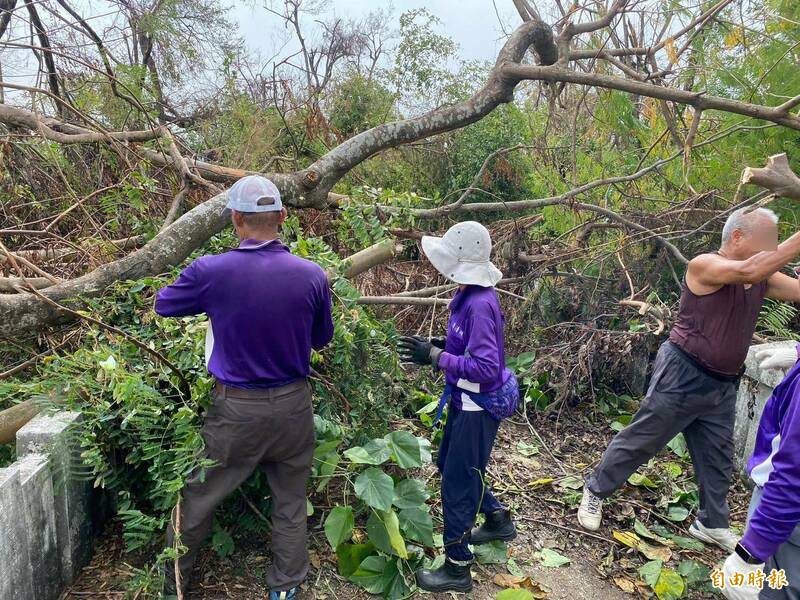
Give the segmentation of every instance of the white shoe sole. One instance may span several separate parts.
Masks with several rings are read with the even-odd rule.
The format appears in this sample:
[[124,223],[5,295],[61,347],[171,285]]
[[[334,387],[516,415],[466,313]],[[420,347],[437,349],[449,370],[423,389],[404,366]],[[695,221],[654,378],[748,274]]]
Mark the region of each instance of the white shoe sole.
[[731,546],[724,545],[722,542],[708,535],[701,530],[694,527],[695,526],[690,526],[689,533],[692,537],[701,541],[718,547],[729,552],[733,552],[735,549],[735,544]]
[[[601,521],[603,519],[599,519],[594,523],[594,518],[588,517],[584,517],[579,511],[577,516],[579,524],[585,529],[589,531],[596,531],[600,529]],[[591,518],[593,522],[587,522]],[[586,521],[583,519],[587,519]]]

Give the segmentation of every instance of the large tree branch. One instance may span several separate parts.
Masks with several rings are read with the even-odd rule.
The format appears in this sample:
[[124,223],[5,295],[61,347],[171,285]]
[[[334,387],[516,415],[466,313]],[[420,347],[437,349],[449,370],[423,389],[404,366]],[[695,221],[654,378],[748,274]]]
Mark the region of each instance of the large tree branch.
[[517,81],[528,80],[574,83],[622,91],[637,95],[675,102],[691,106],[698,110],[718,110],[738,114],[779,124],[800,131],[800,116],[788,114],[777,107],[769,107],[708,95],[702,92],[693,92],[675,88],[666,87],[605,74],[574,71],[558,66],[544,66],[513,64],[509,63],[502,68],[502,72],[508,77]]

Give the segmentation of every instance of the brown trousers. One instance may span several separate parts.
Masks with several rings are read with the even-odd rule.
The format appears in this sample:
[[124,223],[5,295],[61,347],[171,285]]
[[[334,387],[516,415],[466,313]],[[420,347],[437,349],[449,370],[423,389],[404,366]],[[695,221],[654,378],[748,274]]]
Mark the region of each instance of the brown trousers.
[[[272,591],[288,590],[302,583],[307,574],[309,562],[307,532],[306,492],[315,446],[315,437],[310,385],[306,379],[278,388],[260,389],[239,389],[217,384],[214,394],[214,404],[204,418],[202,430],[207,456],[217,463],[202,474],[199,470],[188,479],[182,493],[180,531],[180,543],[188,550],[179,560],[182,589],[186,589],[199,549],[209,533],[216,508],[260,467],[266,473],[272,497],[272,563],[266,573],[266,583]],[[167,544],[173,547],[175,539],[174,527],[171,523],[167,533]],[[174,562],[165,567],[166,576],[174,582],[175,576]]]

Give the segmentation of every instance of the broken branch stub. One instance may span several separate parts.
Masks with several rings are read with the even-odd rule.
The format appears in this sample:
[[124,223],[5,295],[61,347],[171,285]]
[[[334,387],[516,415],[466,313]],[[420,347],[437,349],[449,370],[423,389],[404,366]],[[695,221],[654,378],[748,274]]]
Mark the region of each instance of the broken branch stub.
[[746,167],[743,171],[741,179],[741,184],[754,184],[765,188],[776,195],[792,199],[800,200],[800,178],[792,171],[785,153],[770,156],[765,167],[761,168]]

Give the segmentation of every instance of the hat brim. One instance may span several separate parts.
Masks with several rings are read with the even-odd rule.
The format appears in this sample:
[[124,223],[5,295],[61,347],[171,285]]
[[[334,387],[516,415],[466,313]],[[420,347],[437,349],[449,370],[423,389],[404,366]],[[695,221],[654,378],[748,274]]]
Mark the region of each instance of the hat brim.
[[443,276],[457,284],[466,285],[476,285],[482,287],[494,287],[502,278],[503,274],[491,261],[481,262],[459,262],[457,255],[442,238],[433,236],[423,236],[421,243],[423,251],[432,264]]

